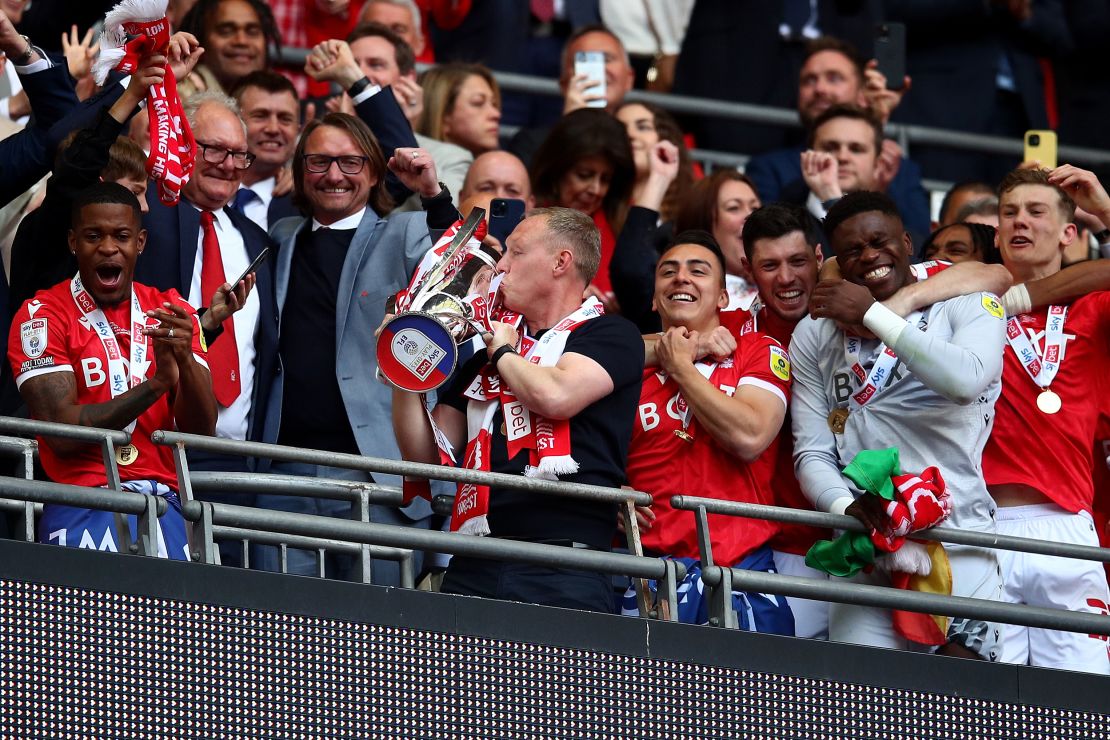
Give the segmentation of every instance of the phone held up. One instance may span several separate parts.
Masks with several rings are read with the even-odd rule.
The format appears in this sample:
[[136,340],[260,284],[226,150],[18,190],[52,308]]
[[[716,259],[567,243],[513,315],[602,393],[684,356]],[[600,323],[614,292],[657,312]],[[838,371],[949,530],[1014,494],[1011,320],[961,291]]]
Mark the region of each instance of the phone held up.
[[505,241],[515,228],[519,222],[523,219],[525,211],[525,201],[518,199],[494,198],[490,203],[488,221],[488,233],[497,239],[504,251]]
[[1049,130],[1030,130],[1025,132],[1024,139],[1024,162],[1038,161],[1043,168],[1052,169],[1057,168],[1057,136],[1055,131]]
[[906,72],[906,32],[905,25],[900,23],[883,23],[877,24],[874,42],[874,56],[878,65],[878,71],[885,76],[887,89],[892,90],[902,89]]
[[587,88],[587,95],[601,97],[586,103],[588,107],[602,108],[606,107],[605,57],[603,52],[597,51],[578,51],[575,55],[575,76],[584,75],[593,85]]

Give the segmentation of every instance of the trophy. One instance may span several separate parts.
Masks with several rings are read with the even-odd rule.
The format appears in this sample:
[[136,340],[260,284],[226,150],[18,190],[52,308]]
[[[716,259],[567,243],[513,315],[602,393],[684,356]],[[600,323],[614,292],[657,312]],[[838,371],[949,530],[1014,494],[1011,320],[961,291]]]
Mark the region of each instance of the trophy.
[[458,361],[458,345],[484,330],[481,321],[484,316],[488,284],[494,273],[499,256],[493,249],[481,243],[479,230],[485,215],[484,209],[474,207],[463,224],[456,223],[425,256],[406,289],[396,296],[396,315],[384,324],[376,342],[376,355],[380,372],[394,385],[406,391],[424,393],[439,387],[450,377]]

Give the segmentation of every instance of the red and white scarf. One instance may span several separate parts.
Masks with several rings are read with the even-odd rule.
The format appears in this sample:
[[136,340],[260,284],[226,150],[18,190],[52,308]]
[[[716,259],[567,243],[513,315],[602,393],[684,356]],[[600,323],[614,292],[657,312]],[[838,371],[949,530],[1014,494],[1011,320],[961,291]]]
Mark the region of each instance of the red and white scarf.
[[[525,476],[552,479],[578,471],[578,464],[571,455],[570,421],[550,419],[536,414],[524,406],[501,380],[494,366],[487,364],[463,394],[468,399],[467,418],[467,443],[463,458],[463,468],[489,472],[494,419],[498,408],[502,409],[507,439],[507,456],[511,459],[524,450],[529,451],[529,462],[524,471]],[[523,334],[524,317],[497,304],[497,293],[501,279],[500,275],[492,279],[486,297],[475,296],[471,304],[476,306],[475,320],[492,332],[491,321],[509,323],[521,333],[516,350],[531,363],[547,367],[556,365],[573,330],[604,313],[601,303],[593,297],[558,322],[538,340]],[[489,486],[460,482],[457,491],[451,531],[482,536],[490,533],[487,517],[489,506]],[[429,418],[440,454],[441,464],[455,466],[457,461],[450,443],[436,426],[429,411]],[[417,496],[430,497],[427,480],[404,480],[404,498],[406,504]]]
[[[525,467],[524,476],[554,480],[560,475],[575,474],[579,468],[571,453],[570,423],[568,419],[550,419],[530,411],[501,380],[495,368],[488,363],[463,394],[469,399],[467,410],[468,441],[464,459],[464,468],[490,471],[490,448],[493,437],[493,422],[497,408],[501,408],[507,440],[507,457],[511,459],[527,449],[530,463]],[[571,333],[586,322],[604,314],[602,304],[591,297],[573,312],[559,321],[538,340],[521,334],[516,350],[529,362],[546,367],[554,366],[562,355]],[[467,483],[459,485],[451,531],[482,536],[490,533],[487,517],[489,506],[489,487]],[[523,324],[521,315],[498,308],[492,312],[492,320],[508,322],[519,328]],[[500,279],[494,279],[487,305],[492,305]],[[485,321],[488,328],[490,318]]]
[[[149,87],[146,100],[149,120],[150,147],[146,167],[148,173],[156,182],[161,202],[169,207],[177,204],[182,187],[193,171],[196,150],[195,141],[178,95],[175,75],[167,64],[163,84]],[[97,84],[103,84],[109,71],[115,69],[131,75],[136,72],[143,57],[154,52],[166,52],[170,39],[169,24],[165,16],[167,0],[123,0],[105,16],[105,29],[100,40],[101,52],[94,69]]]

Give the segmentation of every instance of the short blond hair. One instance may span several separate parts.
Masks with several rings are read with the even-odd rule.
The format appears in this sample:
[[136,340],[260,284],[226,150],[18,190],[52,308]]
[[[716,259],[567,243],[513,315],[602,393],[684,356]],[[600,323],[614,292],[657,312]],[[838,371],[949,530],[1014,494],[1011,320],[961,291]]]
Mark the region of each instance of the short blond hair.
[[600,231],[591,217],[575,209],[560,207],[535,208],[527,214],[527,218],[540,217],[545,218],[545,225],[554,245],[565,247],[571,252],[576,269],[585,285],[589,285],[595,278],[599,269],[601,258],[601,242]]

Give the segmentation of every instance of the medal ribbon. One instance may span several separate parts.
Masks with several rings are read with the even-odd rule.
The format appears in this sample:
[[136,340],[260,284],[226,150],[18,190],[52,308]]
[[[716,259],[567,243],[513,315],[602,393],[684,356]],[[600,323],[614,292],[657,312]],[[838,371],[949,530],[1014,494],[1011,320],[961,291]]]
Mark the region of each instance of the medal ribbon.
[[[145,326],[144,314],[132,287],[130,293],[130,348],[128,369],[124,369],[122,353],[110,323],[102,310],[97,305],[85,288],[78,273],[71,281],[71,294],[79,311],[100,338],[107,360],[107,372],[110,380],[109,389],[113,399],[144,382],[149,364],[147,360],[147,337],[141,332]],[[126,426],[124,431],[133,432],[137,419]]]
[[1064,328],[1068,307],[1052,305],[1048,308],[1045,332],[1043,357],[1038,355],[1022,326],[1018,317],[1012,317],[1007,321],[1006,330],[1008,343],[1029,376],[1038,387],[1045,391],[1051,385],[1059,370],[1062,362],[1064,349]]
[[[896,354],[884,343],[880,344],[878,356],[873,365],[870,373],[867,373],[860,358],[860,352],[863,341],[859,336],[844,334],[844,351],[846,362],[860,389],[849,398],[850,410],[858,410],[875,398],[881,391],[898,361]],[[916,311],[905,320],[909,324],[919,323],[918,329],[922,329],[926,318],[922,312]]]
[[[687,403],[679,390],[676,396],[676,409],[681,416],[682,432],[686,433],[692,418],[692,410]],[[698,371],[707,381],[711,381],[712,376],[718,367],[718,363],[704,360],[695,363],[695,367]],[[661,377],[663,383],[667,382],[667,377],[664,373]]]

